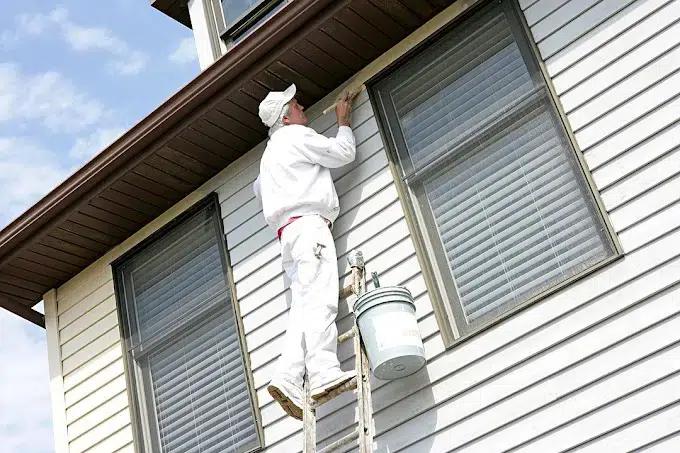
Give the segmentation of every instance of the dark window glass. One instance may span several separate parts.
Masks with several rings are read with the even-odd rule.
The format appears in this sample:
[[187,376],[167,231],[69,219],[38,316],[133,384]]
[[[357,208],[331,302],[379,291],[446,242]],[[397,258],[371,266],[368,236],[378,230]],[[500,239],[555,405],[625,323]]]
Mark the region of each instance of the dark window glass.
[[285,5],[290,0],[221,0],[224,19],[224,24],[223,28],[220,32],[223,38],[235,43],[246,36],[257,28]]

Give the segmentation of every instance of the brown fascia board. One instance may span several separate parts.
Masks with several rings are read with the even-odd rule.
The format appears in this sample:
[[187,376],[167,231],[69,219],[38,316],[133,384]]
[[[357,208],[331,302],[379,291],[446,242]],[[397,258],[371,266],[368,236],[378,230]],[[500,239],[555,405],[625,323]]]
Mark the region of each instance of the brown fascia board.
[[173,19],[186,26],[191,29],[190,18],[188,8],[188,0],[150,0],[151,6]]
[[120,177],[158,149],[190,123],[198,119],[222,100],[229,93],[273,63],[279,55],[306,36],[305,30],[314,30],[348,4],[349,0],[297,0],[290,3],[237,46],[213,64],[67,179],[0,232],[0,268],[32,243],[49,233],[51,223],[57,225]]
[[29,321],[45,329],[45,319],[44,315],[37,311],[24,305],[4,294],[0,294],[0,307],[4,308]]

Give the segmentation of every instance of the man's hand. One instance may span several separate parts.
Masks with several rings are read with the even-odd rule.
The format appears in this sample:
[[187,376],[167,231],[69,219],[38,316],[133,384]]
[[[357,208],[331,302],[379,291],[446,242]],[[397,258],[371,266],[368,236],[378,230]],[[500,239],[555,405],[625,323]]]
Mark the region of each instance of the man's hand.
[[352,105],[351,103],[352,99],[350,98],[348,93],[345,93],[339,101],[336,106],[336,114],[339,127],[340,126],[350,126],[350,119],[352,111]]

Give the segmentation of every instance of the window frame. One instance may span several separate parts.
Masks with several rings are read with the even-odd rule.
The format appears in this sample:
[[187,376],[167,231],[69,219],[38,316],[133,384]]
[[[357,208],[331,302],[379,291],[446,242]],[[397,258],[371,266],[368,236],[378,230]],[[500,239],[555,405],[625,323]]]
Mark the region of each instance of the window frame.
[[[137,361],[131,358],[130,327],[126,316],[131,315],[123,298],[124,287],[123,274],[117,270],[129,260],[153,244],[180,224],[202,210],[212,206],[213,210],[212,220],[215,224],[222,266],[231,299],[231,308],[236,324],[239,351],[243,364],[249,395],[249,399],[258,438],[258,445],[245,453],[254,453],[265,449],[263,424],[254,381],[241,313],[236,294],[233,272],[230,262],[218,196],[214,192],[193,205],[109,264],[113,275],[114,293],[118,315],[118,323],[122,346],[122,352],[133,436],[134,451],[138,453],[147,453],[159,451],[155,439],[158,430],[148,425],[151,418],[149,409],[153,407],[153,393],[146,375],[149,369],[143,369]],[[198,317],[186,328],[190,330],[206,320],[207,312]],[[140,396],[140,386],[144,389]]]
[[[525,18],[516,0],[484,0],[479,2],[403,55],[368,82],[370,97],[393,176],[406,218],[441,333],[446,347],[450,348],[501,322],[527,307],[602,269],[623,256],[623,250],[583,156],[558,97]],[[465,326],[462,309],[452,277],[443,275],[449,264],[440,252],[441,244],[432,238],[431,232],[436,230],[432,213],[420,208],[424,194],[424,184],[410,185],[409,179],[422,179],[422,172],[414,172],[410,162],[405,162],[399,148],[404,146],[401,134],[395,132],[391,125],[396,119],[391,109],[385,109],[378,85],[410,61],[455,28],[492,2],[498,2],[508,18],[513,35],[533,79],[540,82],[547,94],[532,102],[533,106],[544,102],[559,132],[575,158],[575,169],[586,183],[578,185],[594,203],[593,213],[604,228],[603,234],[608,240],[613,252],[612,256],[564,281],[499,314],[490,313],[484,316],[482,321],[464,330],[460,326]]]
[[261,0],[235,20],[231,25],[227,24],[221,0],[211,0],[214,13],[214,21],[217,35],[222,42],[230,49],[251,32],[258,28],[258,23],[270,13],[280,6],[284,6],[292,0]]

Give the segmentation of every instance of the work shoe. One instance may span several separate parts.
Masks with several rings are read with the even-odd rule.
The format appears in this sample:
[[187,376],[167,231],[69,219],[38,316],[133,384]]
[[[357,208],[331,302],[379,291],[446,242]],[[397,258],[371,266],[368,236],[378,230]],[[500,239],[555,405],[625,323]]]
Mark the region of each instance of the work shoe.
[[268,385],[267,389],[272,398],[277,401],[288,415],[296,419],[301,420],[303,419],[302,403],[303,399],[301,389],[294,385],[282,379],[275,379]]
[[356,377],[356,369],[351,371],[345,372],[340,371],[333,373],[329,373],[329,375],[322,378],[321,384],[312,387],[311,394],[312,399],[317,400],[323,397],[332,391],[343,385],[352,379]]

